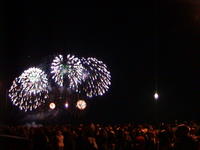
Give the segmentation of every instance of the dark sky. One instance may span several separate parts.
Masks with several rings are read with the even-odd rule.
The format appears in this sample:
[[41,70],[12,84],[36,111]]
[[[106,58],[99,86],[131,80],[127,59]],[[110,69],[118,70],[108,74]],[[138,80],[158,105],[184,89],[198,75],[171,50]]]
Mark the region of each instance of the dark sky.
[[[2,41],[1,60],[2,71],[0,77],[4,88],[1,88],[2,94],[2,100],[5,100],[5,89],[11,85],[12,80],[24,70],[31,66],[36,66],[42,63],[45,58],[58,53],[70,53],[79,56],[89,56],[96,57],[107,64],[112,76],[112,85],[109,91],[102,97],[98,97],[90,100],[91,106],[85,118],[100,121],[121,121],[144,120],[153,120],[156,106],[159,112],[159,116],[162,120],[175,119],[197,119],[200,114],[200,53],[200,4],[196,1],[171,1],[166,2],[153,1],[147,3],[143,1],[132,4],[110,4],[102,6],[96,4],[92,8],[84,7],[63,3],[44,3],[39,4],[32,2],[22,2],[11,5],[5,4],[1,24],[1,37]],[[155,81],[157,81],[158,90],[160,94],[159,103],[156,105],[153,99],[153,93],[155,89]],[[13,107],[9,106],[9,112],[12,113]],[[1,102],[2,107],[5,107],[5,103]],[[5,116],[3,108],[1,112]]]

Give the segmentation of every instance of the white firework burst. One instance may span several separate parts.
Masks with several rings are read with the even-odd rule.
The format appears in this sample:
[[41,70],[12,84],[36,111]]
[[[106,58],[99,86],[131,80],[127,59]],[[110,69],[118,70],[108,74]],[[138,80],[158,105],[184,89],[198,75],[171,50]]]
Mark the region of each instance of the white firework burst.
[[[73,55],[68,54],[66,57],[63,57],[63,55],[59,55],[55,57],[51,65],[51,70],[52,78],[58,85],[62,87],[62,86],[66,86],[75,91],[78,92],[78,88],[82,81],[82,74],[84,69],[79,58],[78,58]],[[67,81],[69,82],[64,82]]]
[[44,103],[45,103],[45,101],[48,97],[48,83],[47,74],[45,74],[45,72],[38,68],[34,67],[33,67],[24,71],[19,77],[15,78],[11,87],[9,90],[9,96],[11,99],[12,103],[20,108],[20,110],[29,111],[29,110],[32,111],[32,110],[37,108]]
[[86,59],[84,58],[81,59],[83,65],[86,71],[85,72],[83,76],[84,76],[84,82],[82,88],[84,92],[85,92],[88,97],[98,96],[99,95],[103,95],[107,90],[108,92],[109,87],[111,84],[111,77],[110,73],[107,69],[107,67],[103,62],[98,60],[95,58],[90,57]]

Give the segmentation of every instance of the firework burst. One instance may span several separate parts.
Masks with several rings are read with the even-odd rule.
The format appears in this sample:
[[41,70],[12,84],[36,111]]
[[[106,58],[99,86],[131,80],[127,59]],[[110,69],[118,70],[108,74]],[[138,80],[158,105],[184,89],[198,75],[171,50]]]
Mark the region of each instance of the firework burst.
[[45,101],[48,97],[48,83],[47,74],[45,74],[42,70],[38,68],[33,67],[24,71],[19,77],[15,78],[11,87],[9,90],[9,96],[11,99],[12,103],[20,108],[20,110],[29,111],[29,110],[32,111],[32,110],[37,108],[44,103],[45,103]]
[[84,80],[82,87],[83,91],[85,92],[88,97],[98,96],[99,95],[103,95],[107,90],[108,92],[109,87],[111,84],[111,77],[110,73],[107,69],[107,67],[103,62],[98,60],[95,58],[90,57],[86,59],[84,58],[81,59],[81,60],[84,67],[85,68],[82,76],[83,82]]
[[78,88],[82,81],[82,74],[84,69],[79,58],[78,58],[73,55],[68,54],[65,58],[61,55],[55,57],[51,65],[51,70],[52,78],[58,85],[62,87],[63,86],[69,87],[71,89],[77,92],[78,92]]

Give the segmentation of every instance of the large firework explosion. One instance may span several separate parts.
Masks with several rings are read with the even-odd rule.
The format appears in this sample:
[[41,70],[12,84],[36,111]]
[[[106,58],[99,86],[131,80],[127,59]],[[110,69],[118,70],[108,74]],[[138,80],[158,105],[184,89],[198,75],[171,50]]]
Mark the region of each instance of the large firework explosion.
[[11,87],[9,90],[9,96],[11,99],[12,103],[20,108],[21,110],[28,111],[28,110],[32,111],[32,110],[37,108],[44,103],[45,103],[45,101],[48,97],[48,83],[47,74],[45,74],[42,70],[38,68],[33,67],[24,71],[19,77],[15,78]]
[[[109,89],[111,77],[110,73],[107,69],[107,67],[103,62],[91,57],[87,58],[82,58],[81,60],[78,58],[72,55],[67,55],[66,59],[64,61],[64,57],[61,55],[57,55],[54,59],[51,65],[51,69],[52,79],[60,86],[66,86],[70,88],[72,90],[78,93],[82,93],[86,95],[87,97],[91,97],[95,96],[102,95]],[[64,85],[65,78],[67,81],[68,79],[68,84],[66,81]]]
[[44,103],[47,101],[45,100],[52,98],[52,97],[48,95],[56,94],[50,89],[58,89],[63,92],[64,88],[68,94],[69,90],[82,95],[83,96],[91,97],[103,95],[108,90],[111,83],[111,77],[110,73],[107,68],[107,67],[103,62],[91,57],[87,58],[83,58],[79,59],[79,58],[69,54],[67,55],[59,55],[53,58],[50,68],[49,77],[59,86],[53,86],[55,85],[48,82],[47,74],[45,72],[38,68],[33,67],[26,70],[18,77],[14,80],[12,85],[9,91],[9,96],[13,104],[17,106],[22,110],[27,111],[31,111],[34,109],[36,109]]

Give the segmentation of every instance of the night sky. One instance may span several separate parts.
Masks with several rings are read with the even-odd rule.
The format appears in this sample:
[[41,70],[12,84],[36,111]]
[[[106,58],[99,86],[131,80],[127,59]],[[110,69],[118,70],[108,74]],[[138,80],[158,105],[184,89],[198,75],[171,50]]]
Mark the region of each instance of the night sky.
[[[172,1],[166,2],[153,1],[151,2],[136,2],[133,4],[110,4],[102,6],[96,4],[92,7],[83,7],[75,5],[72,6],[66,3],[47,3],[22,2],[11,5],[5,4],[2,10],[1,29],[1,54],[0,59],[2,71],[0,75],[1,83],[1,116],[9,122],[9,119],[13,119],[19,112],[13,108],[8,99],[7,108],[5,103],[6,97],[5,91],[9,88],[14,78],[19,75],[26,69],[32,66],[38,66],[50,56],[60,53],[66,53],[74,54],[81,57],[94,57],[105,62],[111,72],[112,78],[112,85],[110,89],[104,96],[90,99],[90,107],[85,116],[86,120],[95,120],[101,122],[125,122],[138,120],[143,121],[151,121],[155,116],[155,110],[157,110],[161,120],[170,120],[179,119],[183,120],[192,119],[197,119],[200,114],[200,17],[200,3],[196,1]],[[159,102],[156,104],[153,97],[156,85],[160,94]]]

